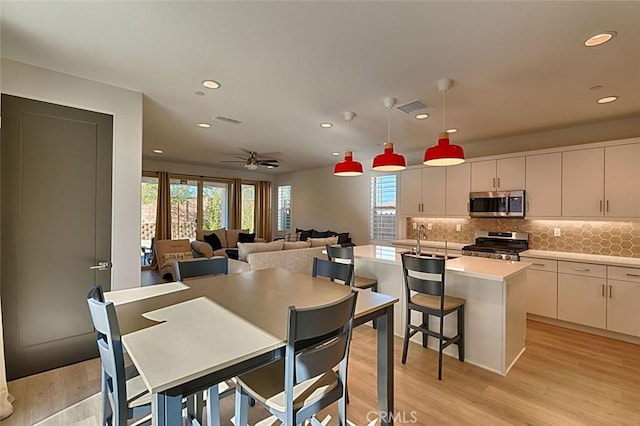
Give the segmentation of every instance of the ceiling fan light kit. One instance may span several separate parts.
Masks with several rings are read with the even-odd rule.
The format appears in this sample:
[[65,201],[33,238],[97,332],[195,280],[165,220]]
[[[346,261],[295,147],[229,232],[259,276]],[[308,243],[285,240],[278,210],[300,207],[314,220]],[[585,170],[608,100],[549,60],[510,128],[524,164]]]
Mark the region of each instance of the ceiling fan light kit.
[[247,150],[243,148],[238,148],[242,151],[250,155],[248,158],[238,156],[239,160],[222,160],[221,163],[244,163],[243,166],[248,170],[252,171],[256,170],[261,166],[265,166],[269,169],[271,169],[279,167],[279,160],[272,158],[266,156],[265,154],[261,155],[255,151]]
[[463,148],[461,146],[450,144],[449,134],[445,129],[445,95],[447,91],[451,86],[452,81],[449,79],[442,79],[437,82],[438,90],[443,93],[443,130],[439,135],[437,144],[426,149],[425,151],[423,164],[429,166],[448,166],[460,164],[465,161]]
[[384,98],[384,104],[388,112],[388,138],[384,145],[384,152],[376,156],[373,161],[373,170],[378,171],[400,171],[406,169],[406,162],[404,156],[394,152],[394,148],[390,135],[390,110],[396,103],[396,98],[390,97]]

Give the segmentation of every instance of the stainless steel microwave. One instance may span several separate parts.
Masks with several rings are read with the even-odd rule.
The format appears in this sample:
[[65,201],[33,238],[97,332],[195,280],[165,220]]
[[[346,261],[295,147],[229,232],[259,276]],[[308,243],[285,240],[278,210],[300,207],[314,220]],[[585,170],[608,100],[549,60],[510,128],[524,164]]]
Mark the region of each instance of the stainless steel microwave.
[[519,190],[517,191],[474,192],[470,193],[469,208],[469,213],[471,217],[524,217],[525,213],[525,190]]

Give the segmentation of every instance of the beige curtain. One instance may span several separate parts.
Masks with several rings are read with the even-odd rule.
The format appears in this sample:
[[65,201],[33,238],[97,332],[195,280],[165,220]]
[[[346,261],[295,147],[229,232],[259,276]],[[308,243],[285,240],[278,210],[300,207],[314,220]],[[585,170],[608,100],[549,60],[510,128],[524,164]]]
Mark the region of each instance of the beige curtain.
[[272,194],[272,189],[271,182],[267,181],[261,181],[257,184],[256,205],[256,235],[269,241],[272,239],[272,208],[271,204]]
[[[171,239],[171,206],[170,183],[169,173],[165,172],[159,172],[158,187],[158,194],[156,220],[155,240]],[[156,251],[154,247],[151,268],[155,269],[157,265]]]
[[242,217],[242,179],[233,179],[232,186],[231,194],[230,213],[230,220],[229,229],[241,229]]
[[0,308],[0,420],[10,416],[13,412],[13,408],[11,404],[14,400],[13,396],[9,394],[7,385],[5,365],[4,351],[3,334],[1,312]]

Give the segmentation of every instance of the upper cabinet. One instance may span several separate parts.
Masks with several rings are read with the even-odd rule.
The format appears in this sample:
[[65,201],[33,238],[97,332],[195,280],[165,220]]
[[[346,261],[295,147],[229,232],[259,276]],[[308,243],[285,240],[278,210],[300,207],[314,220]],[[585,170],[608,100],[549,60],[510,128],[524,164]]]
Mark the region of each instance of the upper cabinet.
[[401,172],[400,195],[400,214],[405,215],[445,215],[445,167],[423,167],[425,168],[409,169]]
[[562,203],[562,215],[566,217],[598,217],[627,218],[640,217],[640,170],[638,166],[640,159],[640,144],[631,144],[599,148],[562,152],[563,159],[562,186],[563,190]]
[[445,212],[447,216],[468,216],[468,207],[470,187],[471,163],[464,163],[459,165],[451,166],[446,167],[446,201]]
[[609,217],[625,218],[640,217],[640,144],[624,145],[605,147],[605,215]]
[[562,153],[554,153],[526,156],[526,192],[525,196],[526,200],[526,206],[525,217],[560,217],[562,204]]
[[480,161],[471,163],[471,192],[501,191],[512,190],[521,190],[525,188],[525,157],[516,157],[503,159]]

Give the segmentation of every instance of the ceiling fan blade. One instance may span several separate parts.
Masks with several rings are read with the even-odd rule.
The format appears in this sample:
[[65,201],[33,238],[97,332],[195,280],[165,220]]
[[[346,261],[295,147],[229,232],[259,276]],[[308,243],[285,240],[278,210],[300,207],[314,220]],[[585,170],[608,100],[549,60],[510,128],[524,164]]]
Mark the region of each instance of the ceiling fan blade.
[[236,163],[246,163],[246,160],[220,160],[219,162]]
[[267,166],[268,167],[272,167],[274,168],[279,167],[279,164],[276,162],[263,161],[259,161],[259,165]]

